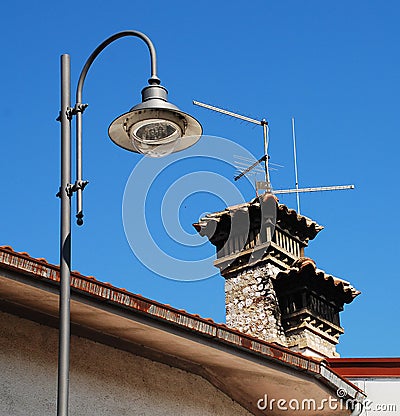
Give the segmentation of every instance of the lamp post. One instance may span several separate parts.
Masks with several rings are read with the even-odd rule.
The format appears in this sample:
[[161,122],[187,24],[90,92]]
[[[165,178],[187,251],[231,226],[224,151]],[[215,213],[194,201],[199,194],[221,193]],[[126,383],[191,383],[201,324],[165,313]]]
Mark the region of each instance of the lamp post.
[[[114,120],[109,127],[109,136],[114,143],[127,150],[153,157],[161,157],[188,148],[200,139],[202,131],[201,125],[196,119],[181,111],[167,100],[167,91],[160,83],[157,72],[156,52],[151,40],[141,32],[131,30],[115,33],[99,45],[88,58],[81,72],[76,91],[76,104],[71,108],[70,65],[70,58],[68,54],[61,55],[61,107],[59,119],[61,123],[61,186],[58,195],[61,199],[60,240],[60,271],[59,336],[57,410],[57,416],[68,416],[69,378],[70,336],[70,281],[71,259],[71,197],[77,192],[77,212],[76,216],[78,225],[83,225],[82,192],[88,182],[82,179],[82,115],[87,105],[82,103],[82,91],[87,72],[96,58],[109,44],[122,37],[133,36],[142,39],[149,49],[151,62],[151,76],[146,87],[142,91],[142,102]],[[71,177],[71,121],[76,116],[76,180],[72,184]]]

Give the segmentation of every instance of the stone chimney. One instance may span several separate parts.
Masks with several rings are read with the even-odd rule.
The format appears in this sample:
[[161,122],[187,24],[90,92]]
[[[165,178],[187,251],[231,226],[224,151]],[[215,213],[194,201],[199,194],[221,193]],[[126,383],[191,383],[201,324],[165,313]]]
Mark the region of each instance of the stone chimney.
[[360,293],[344,280],[334,277],[317,268],[313,260],[304,257],[304,250],[323,228],[315,222],[278,202],[272,194],[267,193],[249,202],[229,207],[222,211],[209,214],[199,220],[194,226],[201,236],[207,236],[211,243],[216,246],[217,258],[214,263],[225,280],[226,324],[230,327],[267,341],[276,343],[307,355],[319,357],[338,357],[335,347],[340,336],[344,331],[340,325],[339,314],[345,303],[350,303]]

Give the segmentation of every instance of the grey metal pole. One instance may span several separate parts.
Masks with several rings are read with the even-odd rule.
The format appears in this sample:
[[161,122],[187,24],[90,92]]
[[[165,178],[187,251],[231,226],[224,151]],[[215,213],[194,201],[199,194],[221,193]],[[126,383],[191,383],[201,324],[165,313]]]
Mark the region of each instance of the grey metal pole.
[[61,57],[61,109],[60,113],[61,131],[61,186],[60,190],[61,204],[60,233],[60,282],[59,315],[59,345],[58,368],[57,414],[57,416],[68,416],[69,374],[70,334],[70,275],[71,253],[71,200],[70,196],[71,172],[71,114],[70,101],[71,97],[70,78],[70,56],[64,53]]
[[[79,79],[76,95],[77,99],[75,109],[71,109],[70,60],[70,56],[66,54],[61,55],[61,107],[59,119],[61,123],[61,185],[59,195],[61,199],[60,238],[60,286],[59,309],[59,344],[58,369],[57,416],[68,416],[69,382],[70,336],[70,285],[71,263],[71,195],[77,190],[77,211],[78,225],[83,224],[82,201],[82,191],[86,183],[82,179],[82,113],[86,106],[81,103],[84,80],[91,65],[95,59],[103,49],[115,40],[125,36],[133,36],[141,38],[147,45],[150,53],[151,63],[151,77],[148,81],[150,85],[159,85],[160,81],[157,75],[156,51],[150,39],[139,31],[124,31],[116,34],[107,39],[95,49],[86,62]],[[74,114],[77,115],[77,143],[76,147],[77,171],[77,180],[73,186],[71,182],[71,119]]]

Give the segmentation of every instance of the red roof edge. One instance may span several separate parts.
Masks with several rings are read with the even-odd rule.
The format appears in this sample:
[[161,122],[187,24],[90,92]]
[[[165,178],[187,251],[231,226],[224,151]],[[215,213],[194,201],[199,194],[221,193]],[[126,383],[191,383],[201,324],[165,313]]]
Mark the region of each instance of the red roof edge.
[[347,378],[400,378],[400,357],[389,357],[385,358],[330,358],[326,360],[334,371],[340,375]]

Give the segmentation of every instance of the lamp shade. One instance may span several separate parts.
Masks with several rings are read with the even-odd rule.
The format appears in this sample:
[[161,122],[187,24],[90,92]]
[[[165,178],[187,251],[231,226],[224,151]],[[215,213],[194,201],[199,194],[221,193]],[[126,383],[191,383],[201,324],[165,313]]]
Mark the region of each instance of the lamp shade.
[[108,130],[109,136],[114,143],[123,148],[130,151],[144,154],[151,157],[160,157],[183,150],[193,145],[200,139],[202,132],[202,128],[199,122],[193,117],[181,111],[174,105],[167,101],[167,90],[160,85],[149,85],[142,90],[142,102],[134,107],[128,112],[120,116],[112,122]]

